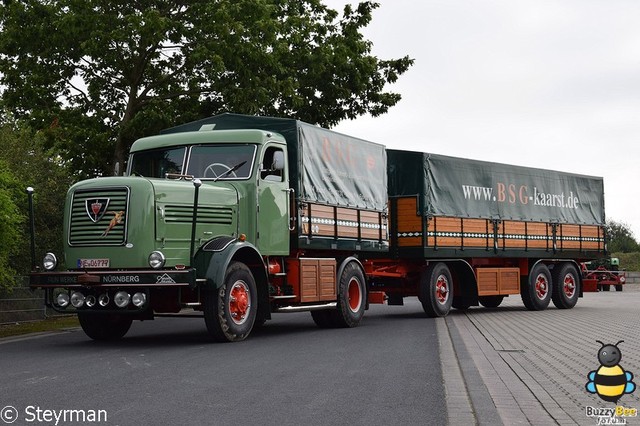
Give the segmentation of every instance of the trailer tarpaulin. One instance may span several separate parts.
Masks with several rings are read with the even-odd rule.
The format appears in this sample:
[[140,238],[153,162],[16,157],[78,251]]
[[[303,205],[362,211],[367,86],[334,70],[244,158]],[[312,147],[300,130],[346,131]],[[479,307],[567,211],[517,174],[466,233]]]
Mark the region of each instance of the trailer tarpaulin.
[[597,225],[605,224],[603,178],[554,171],[415,152],[389,150],[390,195],[420,195],[420,208],[423,215],[520,220],[543,222]]

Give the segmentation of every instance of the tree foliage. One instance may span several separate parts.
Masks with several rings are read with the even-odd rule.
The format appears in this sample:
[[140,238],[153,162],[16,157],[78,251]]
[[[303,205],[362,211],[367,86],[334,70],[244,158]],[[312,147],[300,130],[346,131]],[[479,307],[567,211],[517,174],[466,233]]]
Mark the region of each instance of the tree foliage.
[[607,221],[606,226],[606,233],[608,240],[608,250],[612,253],[627,253],[640,251],[640,246],[634,237],[633,233],[628,225],[624,223],[613,221]]
[[414,62],[407,57],[382,61],[371,54],[371,43],[359,32],[369,23],[377,2],[365,1],[355,6],[347,5],[341,15],[324,5],[321,0],[139,0],[27,0],[7,2],[0,13],[0,84],[4,85],[3,101],[6,107],[18,117],[28,118],[37,129],[47,130],[49,143],[86,175],[109,172],[115,161],[122,163],[131,143],[137,138],[180,123],[225,111],[292,117],[324,126],[332,126],[342,120],[369,113],[375,116],[384,113],[401,99],[399,94],[385,91],[385,84],[395,82]]
[[16,203],[17,194],[19,193],[19,185],[17,180],[14,175],[10,172],[6,164],[0,160],[0,241],[3,241],[0,245],[0,289],[12,286],[15,281],[16,271],[10,260],[12,256],[16,254],[19,245],[24,219]]
[[[18,127],[17,123],[8,121],[0,126],[0,187],[5,188],[5,199],[0,193],[0,211],[5,212],[15,219],[8,221],[0,220],[0,241],[4,241],[0,249],[7,249],[0,257],[6,258],[11,268],[10,274],[26,274],[31,268],[30,242],[28,224],[28,199],[25,189],[30,186],[35,189],[34,197],[37,261],[41,259],[46,251],[62,252],[62,230],[64,201],[66,192],[73,178],[59,156],[44,147],[46,139],[42,132],[34,133],[31,129]],[[7,284],[8,280],[2,279],[0,282]]]

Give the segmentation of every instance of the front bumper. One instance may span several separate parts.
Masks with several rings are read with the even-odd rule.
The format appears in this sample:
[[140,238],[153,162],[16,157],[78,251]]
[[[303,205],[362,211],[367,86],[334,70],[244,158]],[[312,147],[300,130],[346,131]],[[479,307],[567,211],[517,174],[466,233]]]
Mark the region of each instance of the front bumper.
[[61,287],[70,288],[95,287],[162,287],[185,286],[195,288],[197,283],[195,268],[180,270],[157,270],[95,271],[42,272],[30,274],[30,282],[29,286],[33,289],[40,288],[57,288]]

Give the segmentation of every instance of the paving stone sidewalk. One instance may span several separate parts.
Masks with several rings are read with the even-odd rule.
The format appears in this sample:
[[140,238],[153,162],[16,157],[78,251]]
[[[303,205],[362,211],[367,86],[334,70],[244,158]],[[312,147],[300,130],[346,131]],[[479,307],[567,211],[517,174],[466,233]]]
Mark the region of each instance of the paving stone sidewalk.
[[[596,425],[600,419],[586,416],[587,407],[612,408],[617,406],[586,392],[587,374],[600,367],[597,355],[601,346],[596,340],[612,344],[625,340],[619,346],[623,357],[618,365],[637,376],[633,381],[640,386],[640,286],[630,285],[622,292],[586,293],[574,309],[566,310],[556,309],[552,303],[547,310],[538,312],[526,311],[519,296],[508,297],[497,309],[473,308],[465,312],[453,310],[448,317],[438,320],[445,389],[453,397],[448,404],[449,420],[451,425],[488,424],[523,425]],[[618,406],[640,409],[640,389],[630,394],[623,395],[618,402]],[[613,419],[631,425],[640,423],[639,416]]]

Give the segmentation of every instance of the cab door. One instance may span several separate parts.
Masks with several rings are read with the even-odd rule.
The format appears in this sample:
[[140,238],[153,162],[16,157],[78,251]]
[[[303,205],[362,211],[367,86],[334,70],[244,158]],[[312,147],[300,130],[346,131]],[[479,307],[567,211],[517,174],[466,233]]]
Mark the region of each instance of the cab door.
[[263,150],[257,179],[258,197],[257,216],[258,214],[257,243],[258,248],[263,255],[289,255],[289,185],[286,149],[282,145],[268,144]]

